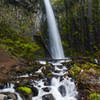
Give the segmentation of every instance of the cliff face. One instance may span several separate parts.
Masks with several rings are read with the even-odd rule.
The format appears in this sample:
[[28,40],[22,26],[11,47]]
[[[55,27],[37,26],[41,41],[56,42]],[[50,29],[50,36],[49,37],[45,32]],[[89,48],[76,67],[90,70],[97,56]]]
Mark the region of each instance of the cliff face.
[[3,19],[7,21],[6,22],[10,24],[10,26],[16,30],[16,32],[18,32],[19,34],[19,32],[24,34],[25,35],[32,37],[33,34],[37,34],[36,33],[39,27],[35,24],[37,24],[37,20],[39,8],[38,5],[40,3],[34,0],[33,1],[27,0],[22,1],[24,0],[3,0],[5,1],[1,1],[0,12],[0,19],[3,20]]
[[0,2],[0,35],[0,46],[4,48],[9,54],[19,58],[23,58],[27,60],[31,60],[35,58],[43,58],[44,56],[44,50],[41,43],[36,43],[40,41],[35,40],[35,36],[41,36],[40,25],[40,19],[41,21],[40,14],[40,1],[38,1],[32,0],[34,1],[26,0],[3,0],[1,1]]

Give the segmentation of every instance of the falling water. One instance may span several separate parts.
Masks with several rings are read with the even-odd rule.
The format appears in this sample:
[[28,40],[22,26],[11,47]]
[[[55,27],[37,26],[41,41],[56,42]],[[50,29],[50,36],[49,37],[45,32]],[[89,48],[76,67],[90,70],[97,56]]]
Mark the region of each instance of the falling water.
[[57,25],[53,11],[52,7],[49,0],[44,0],[44,2],[46,10],[47,19],[49,31],[49,36],[50,50],[51,55],[53,59],[63,59],[64,57],[63,47],[62,46],[60,37],[59,32],[57,26]]
[[[76,98],[78,94],[77,89],[76,89],[74,81],[71,80],[73,79],[65,75],[69,74],[68,73],[68,71],[67,66],[63,66],[62,61],[60,62],[55,62],[57,63],[51,62],[47,62],[49,63],[53,66],[53,68],[55,69],[51,70],[51,74],[54,76],[51,78],[52,79],[48,81],[48,78],[44,77],[42,78],[44,79],[38,80],[34,80],[33,83],[34,81],[33,85],[37,88],[39,92],[37,96],[32,98],[32,100],[48,100],[46,99],[51,100],[77,100],[77,98]],[[49,35],[50,47],[51,55],[53,59],[61,59],[65,58],[64,55],[63,49],[62,46],[60,37],[56,22],[54,14],[49,0],[44,0],[45,7],[46,9],[47,19],[49,30]],[[18,100],[22,100],[22,99],[19,95],[19,94],[15,92],[14,87],[10,88],[9,88],[2,90],[0,90],[0,92],[6,92],[8,91],[12,93],[16,93],[18,97]],[[49,99],[51,98],[48,99],[46,95],[49,95],[47,94],[52,94],[53,98]],[[42,68],[41,68],[35,73],[40,73],[42,72]],[[46,62],[40,61],[40,65],[41,64],[45,65],[46,63]],[[43,88],[51,89],[48,91],[44,91]],[[47,99],[43,98],[43,96],[46,96]],[[45,83],[46,81],[48,84],[47,86]],[[24,76],[25,77],[27,77],[27,75]],[[24,77],[23,76],[19,76],[22,77]]]

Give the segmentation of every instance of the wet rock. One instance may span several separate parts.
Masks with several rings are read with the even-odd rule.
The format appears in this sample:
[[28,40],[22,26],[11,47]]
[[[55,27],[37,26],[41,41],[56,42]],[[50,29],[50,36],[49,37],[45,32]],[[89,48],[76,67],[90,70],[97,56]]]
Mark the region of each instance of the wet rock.
[[47,74],[52,72],[52,68],[51,65],[48,64],[48,65],[43,66],[42,69],[43,74],[47,75],[49,75]]
[[[13,100],[17,100],[17,95],[14,93],[7,92],[3,92],[1,93],[7,97],[8,98],[3,100],[9,100],[9,99]],[[2,100],[1,98],[0,100]]]
[[55,69],[55,73],[60,73],[60,71],[56,70]]
[[13,93],[8,93],[7,97],[8,99],[9,100],[9,99],[12,100],[17,100],[17,95]]
[[51,84],[51,79],[53,79],[49,76],[47,80],[44,80],[44,85],[46,86],[50,86]]
[[21,86],[16,88],[19,93],[28,95],[31,94],[32,94],[32,89],[29,87],[25,86]]
[[68,74],[70,73],[65,73],[67,74],[64,74],[64,78],[65,78],[70,75]]
[[32,91],[32,95],[34,96],[38,96],[38,92],[39,92],[37,88],[35,87],[31,87]]
[[64,77],[62,75],[60,78],[60,81],[63,81],[64,79]]
[[47,94],[43,96],[42,95],[42,100],[55,100],[52,94]]
[[8,83],[4,82],[6,83],[0,83],[0,89],[9,88],[10,88],[10,85],[12,84]]
[[50,86],[50,83],[46,81],[44,83],[45,86]]
[[32,100],[32,94],[29,95],[25,94],[24,95],[20,94],[20,95],[22,98],[22,100]]
[[0,89],[4,89],[5,85],[0,83]]
[[2,94],[0,94],[0,100],[8,100],[6,95]]
[[41,88],[46,92],[50,92],[51,88],[47,87],[45,88]]
[[43,73],[38,73],[39,79],[44,79],[45,77]]
[[64,86],[62,84],[58,89],[61,94],[63,97],[66,96],[66,90]]
[[21,86],[16,88],[17,90],[20,94],[23,99],[24,100],[32,100],[32,96],[33,97],[38,95],[38,89],[36,87],[29,85],[28,87],[26,86]]

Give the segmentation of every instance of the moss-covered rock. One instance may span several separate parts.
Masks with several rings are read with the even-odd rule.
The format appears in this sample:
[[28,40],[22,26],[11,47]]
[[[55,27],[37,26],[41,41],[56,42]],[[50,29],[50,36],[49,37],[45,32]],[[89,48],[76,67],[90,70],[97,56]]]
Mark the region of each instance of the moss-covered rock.
[[20,86],[18,87],[17,88],[18,93],[19,92],[21,97],[22,97],[23,100],[32,100],[32,89],[30,87],[26,86]]
[[24,92],[26,94],[31,94],[32,92],[31,88],[24,86],[20,87],[17,87],[17,90],[21,92]]

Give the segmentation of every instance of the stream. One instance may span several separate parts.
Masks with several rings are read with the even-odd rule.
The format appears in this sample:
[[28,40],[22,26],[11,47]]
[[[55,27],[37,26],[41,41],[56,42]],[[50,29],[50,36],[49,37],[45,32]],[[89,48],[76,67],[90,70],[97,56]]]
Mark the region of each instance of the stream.
[[[42,79],[38,80],[33,80],[33,83],[32,83],[35,88],[37,88],[38,92],[38,95],[33,97],[32,96],[32,100],[77,100],[78,92],[77,93],[77,88],[76,88],[74,80],[70,77],[68,77],[68,71],[67,66],[65,66],[61,63],[65,63],[62,61],[60,61],[55,63],[53,62],[49,62],[47,63],[51,64],[52,68],[53,67],[55,68],[50,71],[52,72],[50,76],[52,77],[48,78],[50,77],[43,77]],[[0,89],[1,94],[2,92],[6,92],[15,93],[17,96],[18,100],[24,100],[20,95],[20,93],[16,92],[16,90],[14,88],[14,84],[10,84],[10,86],[8,86],[8,87],[1,90]],[[41,64],[45,66],[46,64],[46,62],[44,61],[40,61],[40,65]],[[20,75],[22,76],[18,76],[22,78],[29,77],[28,75]],[[39,70],[34,73],[38,73],[37,74],[42,72],[42,68],[39,69]],[[70,61],[65,60],[68,62]],[[8,98],[7,100],[9,100]],[[25,100],[27,100],[26,98]]]
[[[52,99],[50,99],[49,100],[78,100],[76,98],[78,93],[76,88],[75,85],[74,81],[72,80],[73,79],[67,76],[64,77],[64,75],[68,74],[67,68],[66,66],[62,66],[62,64],[60,62],[54,63],[51,62],[53,65],[55,69],[53,73],[52,71],[52,75],[56,76],[54,77],[50,80],[50,84],[49,85],[45,85],[44,80],[36,81],[35,82],[37,83],[36,86],[39,90],[39,95],[31,100],[43,100],[45,99],[43,99],[42,99],[43,95],[48,94],[52,94],[54,98]],[[43,90],[43,88],[47,88],[49,90],[51,91],[45,92]],[[59,68],[59,65],[63,67],[61,68]],[[45,80],[47,80],[46,77]],[[49,99],[46,99],[45,100],[48,100]]]

